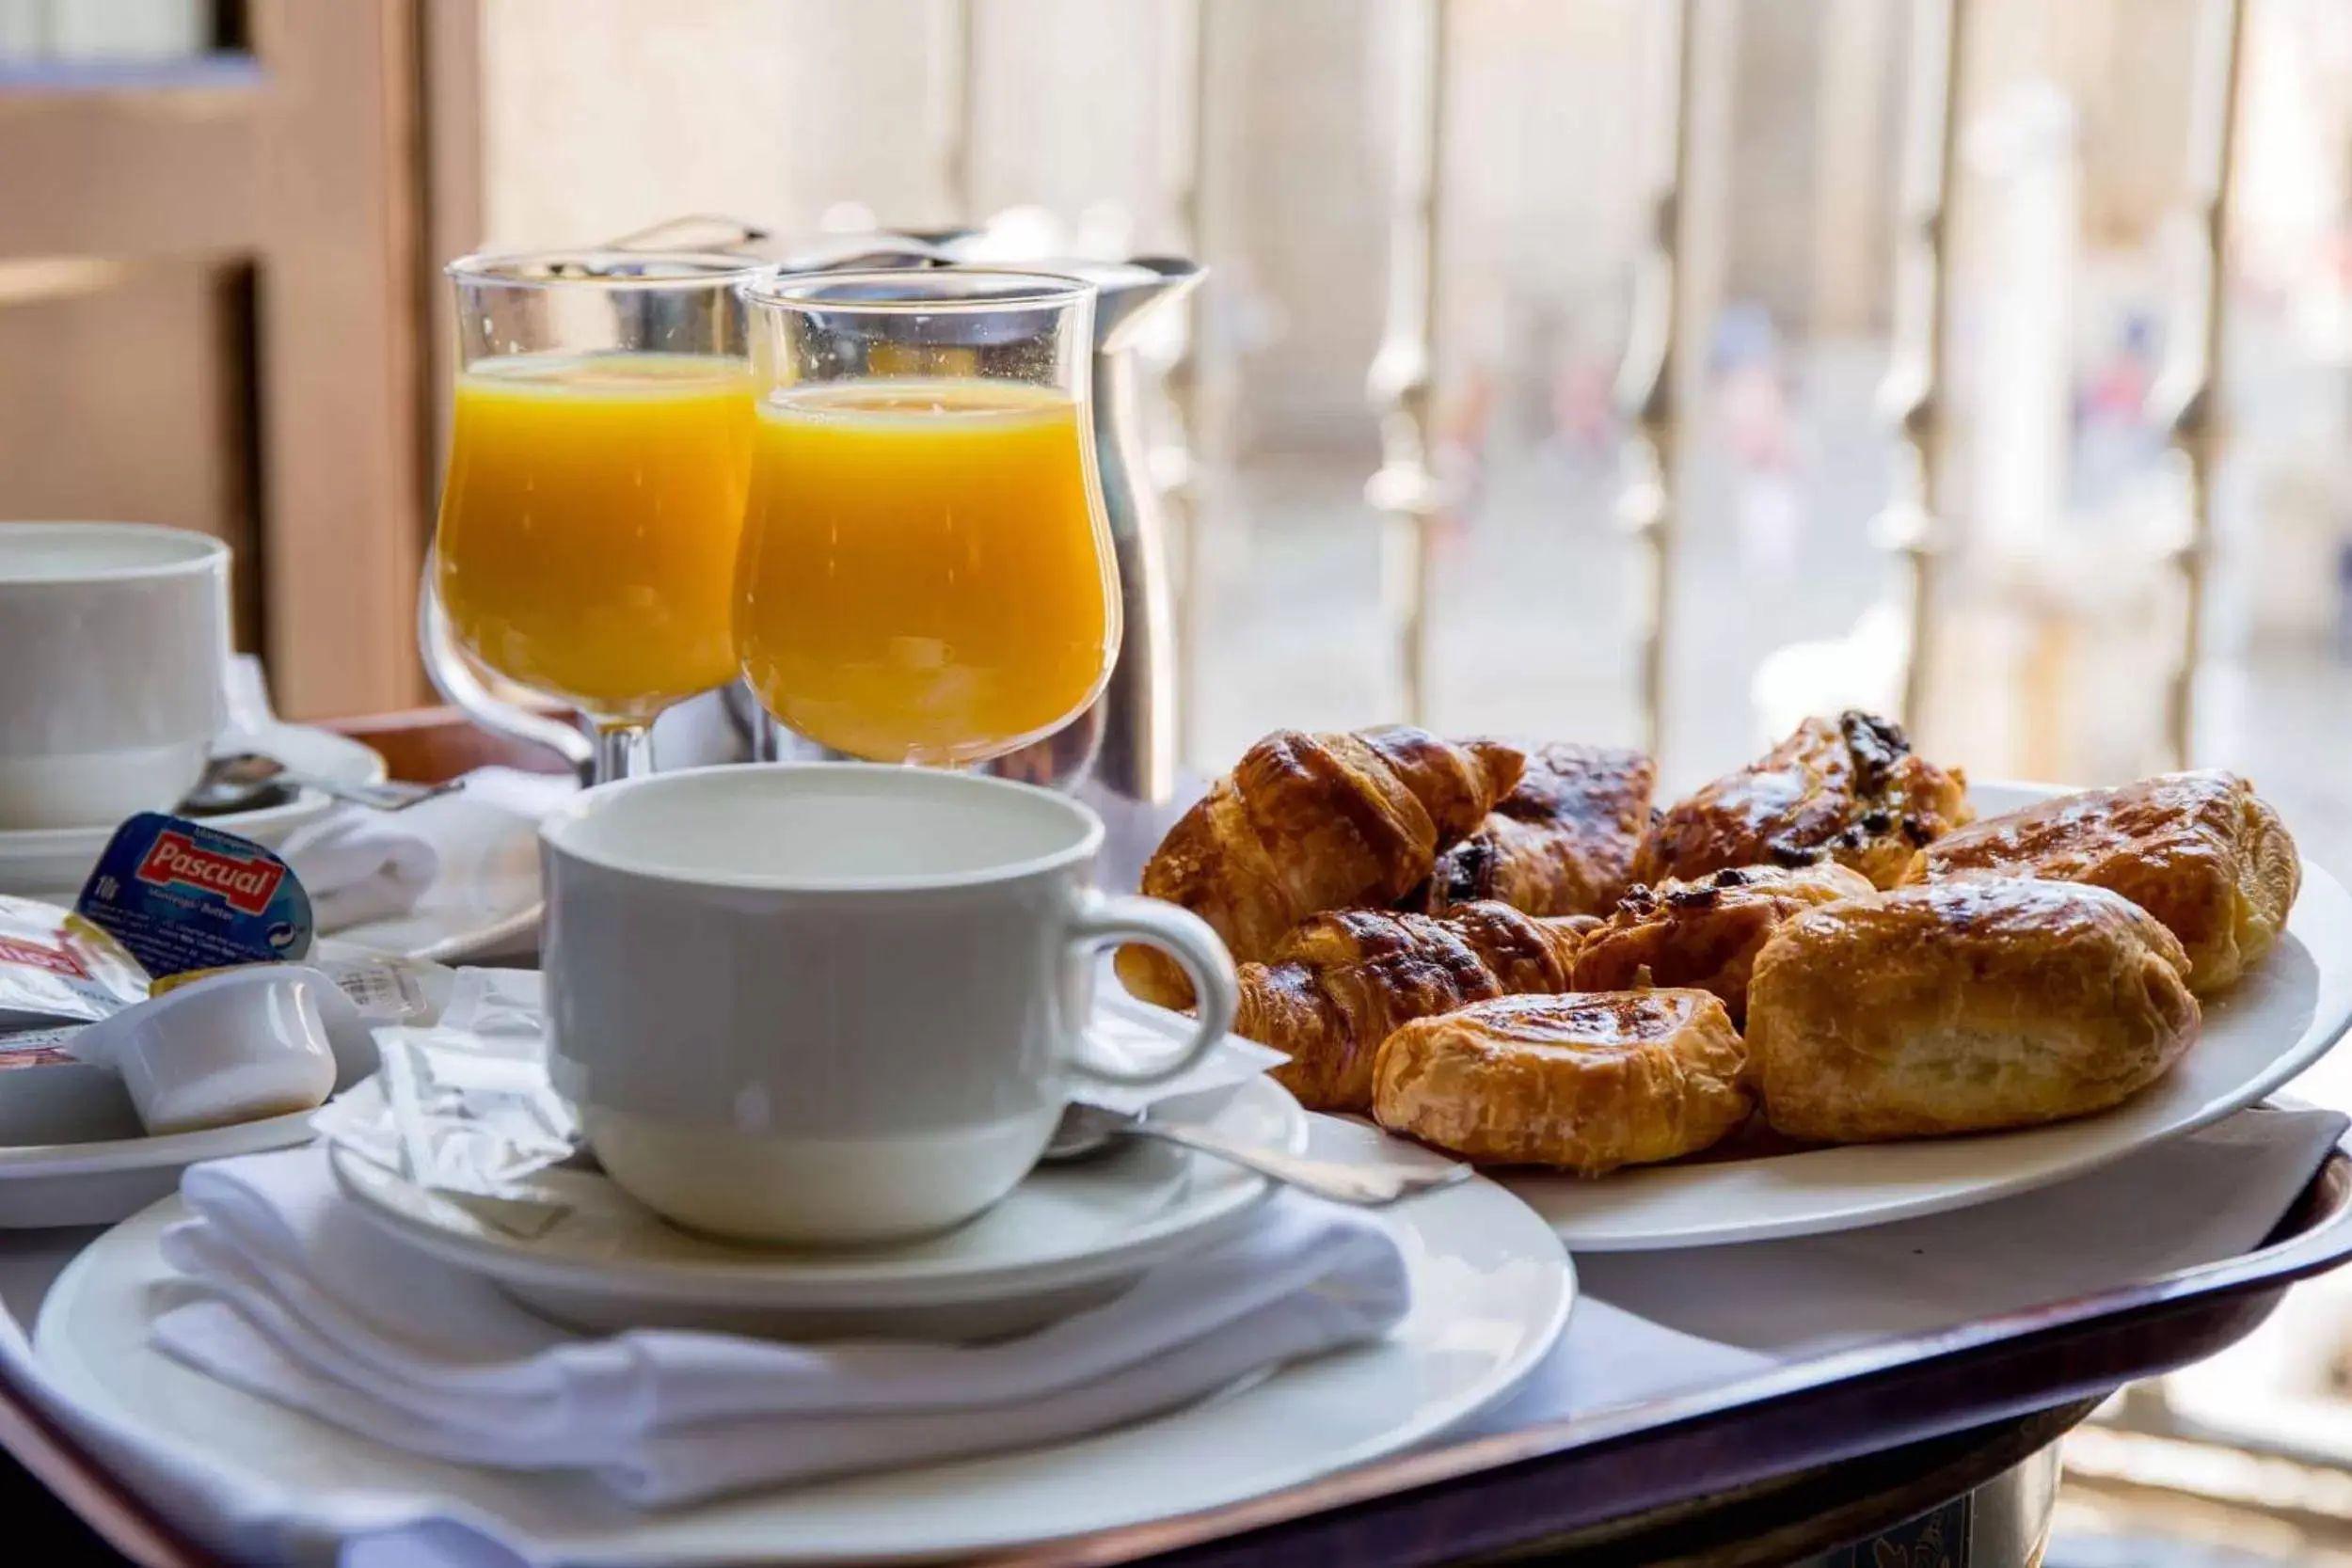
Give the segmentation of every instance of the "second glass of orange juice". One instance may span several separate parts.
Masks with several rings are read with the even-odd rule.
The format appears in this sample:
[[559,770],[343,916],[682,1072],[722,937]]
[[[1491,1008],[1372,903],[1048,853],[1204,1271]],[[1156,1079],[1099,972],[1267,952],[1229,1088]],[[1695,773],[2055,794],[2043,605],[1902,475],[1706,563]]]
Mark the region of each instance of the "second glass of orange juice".
[[436,538],[433,587],[459,643],[474,660],[526,689],[577,707],[598,732],[597,782],[642,770],[644,731],[664,706],[732,680],[731,592],[753,446],[753,388],[738,287],[758,265],[739,256],[591,252],[468,259],[453,263],[462,363],[453,392],[451,450]]
[[745,680],[780,723],[828,747],[871,760],[954,766],[999,756],[1069,723],[1098,696],[1117,657],[1120,631],[1119,585],[1095,467],[1088,393],[1093,290],[1083,282],[1040,275],[955,269],[767,277],[746,287],[757,398],[750,489],[736,576],[735,642]]

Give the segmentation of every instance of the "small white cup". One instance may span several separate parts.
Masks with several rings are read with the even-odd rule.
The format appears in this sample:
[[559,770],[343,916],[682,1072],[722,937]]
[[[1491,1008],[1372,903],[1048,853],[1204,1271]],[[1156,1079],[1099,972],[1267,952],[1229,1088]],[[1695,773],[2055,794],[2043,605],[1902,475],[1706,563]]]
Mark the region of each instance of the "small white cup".
[[310,1110],[324,1102],[338,1083],[338,1036],[368,1033],[348,997],[324,974],[304,966],[264,964],[233,969],[189,981],[75,1033],[65,1047],[76,1059],[119,1072],[140,1121],[151,1134],[186,1132]]
[[105,522],[0,523],[0,831],[108,826],[142,810],[169,808],[194,784],[226,719],[224,674],[229,647],[228,547],[211,536],[166,527]]
[[[1091,811],[1062,796],[1000,780],[916,768],[833,763],[724,767],[666,773],[597,788],[561,808],[541,826],[550,1071],[608,1175],[648,1207],[690,1227],[735,1238],[823,1245],[877,1243],[938,1231],[974,1216],[1008,1194],[1035,1164],[1076,1084],[1157,1082],[1187,1069],[1226,1034],[1235,1004],[1234,969],[1212,929],[1172,904],[1097,894],[1089,883],[1104,829]],[[1129,940],[1163,948],[1189,972],[1200,1000],[1193,1038],[1163,1063],[1131,1073],[1099,1058],[1087,1042],[1096,947]]]

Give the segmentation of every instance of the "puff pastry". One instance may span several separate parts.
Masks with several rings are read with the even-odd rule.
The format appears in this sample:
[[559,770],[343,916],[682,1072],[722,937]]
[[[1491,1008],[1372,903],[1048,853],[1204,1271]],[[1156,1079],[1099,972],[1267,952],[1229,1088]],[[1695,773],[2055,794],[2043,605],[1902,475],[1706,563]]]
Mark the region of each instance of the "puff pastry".
[[1605,914],[1629,886],[1633,860],[1649,821],[1655,769],[1650,758],[1638,751],[1561,742],[1530,749],[1520,781],[1472,833],[1439,855],[1431,878],[1406,899],[1407,907],[1435,914],[1473,900],[1498,899],[1534,915]]
[[1721,998],[1735,1026],[1744,1023],[1751,970],[1758,952],[1783,922],[1812,908],[1875,891],[1860,873],[1833,863],[1802,868],[1753,867],[1722,870],[1693,881],[1669,880],[1654,888],[1640,883],[1624,897],[1615,912],[1585,939],[1576,954],[1573,990],[1595,991],[1657,987],[1696,987]]
[[1856,870],[1881,889],[1898,883],[1917,849],[1973,818],[1962,770],[1939,768],[1915,754],[1899,726],[1856,709],[1832,720],[1809,719],[1763,758],[1708,785],[1666,812],[1645,840],[1634,872],[1638,880],[1692,879],[1718,869],[1754,864],[1804,865],[1829,859]]
[[2116,1106],[2163,1075],[2195,1041],[2201,1012],[2184,979],[2188,958],[2174,935],[2138,906],[2106,889],[2056,882],[1979,877],[1902,888],[1817,909],[1785,924],[1756,957],[1748,997],[1747,1040],[1767,1117],[1777,1132],[1804,1140],[1857,1142],[2013,1128],[2074,1117]]
[[[1390,906],[1430,875],[1438,849],[1474,830],[1518,782],[1524,761],[1521,752],[1497,741],[1472,741],[1458,746],[1412,727],[1395,726],[1347,734],[1275,733],[1254,745],[1171,829],[1144,867],[1139,891],[1191,910],[1217,931],[1237,961],[1266,960],[1288,933],[1312,914],[1355,905]],[[1129,944],[1116,958],[1117,973],[1131,993],[1163,1006],[1190,1006],[1191,987],[1172,959],[1153,949]]]
[[2188,952],[2190,988],[2202,995],[2233,984],[2277,942],[2300,887],[2300,855],[2278,815],[2242,777],[2220,769],[2166,774],[2122,786],[2059,797],[1974,825],[1926,847],[1905,874],[1913,883],[1979,872],[2089,884],[2111,889],[2147,910],[2169,927]]
[[1577,941],[1590,917],[1538,920],[1495,901],[1465,905],[1445,918],[1368,910],[1340,911],[1313,917],[1285,941],[1274,963],[1241,965],[1235,1033],[1286,1052],[1292,1059],[1272,1072],[1309,1109],[1359,1113],[1370,1110],[1374,1058],[1381,1044],[1399,1024],[1511,992],[1565,990]]
[[1595,1176],[1626,1164],[1657,1162],[1704,1149],[1740,1126],[1753,1108],[1744,1082],[1746,1053],[1719,999],[1702,990],[1663,989],[1640,991],[1507,997],[1404,1025],[1384,1043],[1376,1059],[1374,1114],[1380,1125],[1477,1163],[1547,1164]]

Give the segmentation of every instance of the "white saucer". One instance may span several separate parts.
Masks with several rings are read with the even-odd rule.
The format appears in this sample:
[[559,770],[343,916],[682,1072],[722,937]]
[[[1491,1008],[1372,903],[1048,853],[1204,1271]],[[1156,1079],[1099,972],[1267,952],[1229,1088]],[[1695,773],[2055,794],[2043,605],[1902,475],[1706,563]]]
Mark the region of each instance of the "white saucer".
[[[1540,1173],[1506,1173],[1504,1182],[1553,1225],[1570,1249],[1581,1252],[1705,1246],[1833,1232],[1969,1207],[2059,1181],[2217,1121],[2263,1100],[2319,1060],[2352,1026],[2352,895],[2329,874],[2306,862],[2302,891],[2280,944],[2236,988],[2204,1002],[2201,1039],[2167,1076],[2122,1105],[2102,1115],[2018,1132],[1825,1148],[1749,1158],[1718,1158],[1620,1171],[1599,1180]],[[1986,784],[1970,791],[1980,814],[1993,816],[2055,792],[2043,786]]]
[[[99,827],[0,831],[0,892],[70,903],[116,830],[113,825]],[[276,758],[290,768],[340,783],[378,784],[388,776],[385,758],[364,744],[327,730],[267,721],[249,728],[224,733],[215,743],[215,752],[257,752]],[[266,846],[277,847],[298,829],[326,816],[335,805],[327,796],[307,787],[284,803],[263,809],[209,816],[203,822]]]
[[[138,1134],[80,1142],[0,1146],[0,1229],[113,1224],[177,1191],[182,1171],[197,1163],[294,1147],[311,1139],[309,1110],[278,1117],[185,1132],[152,1135]],[[376,1069],[371,1044],[365,1060],[338,1058],[337,1091],[346,1088]],[[16,1071],[98,1075],[101,1069],[74,1065]],[[127,1096],[121,1096],[121,1110],[135,1131]]]
[[[83,1250],[48,1292],[38,1320],[33,1354],[59,1418],[101,1433],[125,1483],[203,1511],[203,1523],[246,1541],[330,1542],[437,1519],[445,1540],[471,1525],[502,1535],[525,1560],[616,1565],[938,1560],[1178,1516],[1278,1492],[1432,1439],[1509,1395],[1557,1343],[1574,1296],[1574,1276],[1557,1239],[1508,1194],[1483,1179],[1382,1212],[1406,1257],[1414,1306],[1390,1339],[1295,1365],[1161,1418],[1079,1440],[974,1460],[764,1491],[676,1510],[638,1512],[574,1478],[500,1473],[416,1458],[215,1382],[152,1349],[147,1329],[172,1273],[156,1253],[156,1236],[185,1212],[176,1200],[157,1206]],[[1337,1160],[1377,1151],[1377,1133],[1313,1117],[1313,1153]]]
[[335,930],[330,935],[343,946],[454,964],[488,958],[527,958],[534,949],[542,907],[536,822],[546,801],[509,794],[528,786],[492,775],[477,775],[465,789],[426,800],[399,815],[400,825],[433,842],[440,860],[433,881],[414,908],[404,914]]
[[[450,1264],[485,1275],[521,1302],[562,1323],[599,1332],[640,1326],[710,1328],[810,1338],[851,1334],[975,1340],[1020,1332],[1113,1295],[1156,1260],[1211,1243],[1238,1228],[1272,1191],[1266,1180],[1208,1157],[1138,1141],[1099,1159],[1039,1167],[1009,1196],[974,1222],[922,1243],[868,1251],[815,1253],[741,1247],[676,1229],[628,1198],[600,1173],[565,1170],[540,1172],[521,1186],[532,1198],[570,1208],[536,1235],[518,1234],[513,1208],[426,1190],[345,1148],[330,1154],[337,1180],[365,1215],[397,1239]],[[1154,1117],[1203,1120],[1234,1136],[1295,1151],[1306,1145],[1307,1117],[1282,1087],[1262,1076],[1220,1094],[1155,1104]]]

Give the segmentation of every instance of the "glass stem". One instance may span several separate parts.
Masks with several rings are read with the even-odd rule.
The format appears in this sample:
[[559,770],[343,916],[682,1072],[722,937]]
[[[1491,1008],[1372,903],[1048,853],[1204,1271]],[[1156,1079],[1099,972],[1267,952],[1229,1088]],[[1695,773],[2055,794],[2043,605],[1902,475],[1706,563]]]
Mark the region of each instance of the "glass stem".
[[600,784],[643,776],[653,771],[649,726],[641,722],[611,722],[598,721],[595,725],[592,784]]

